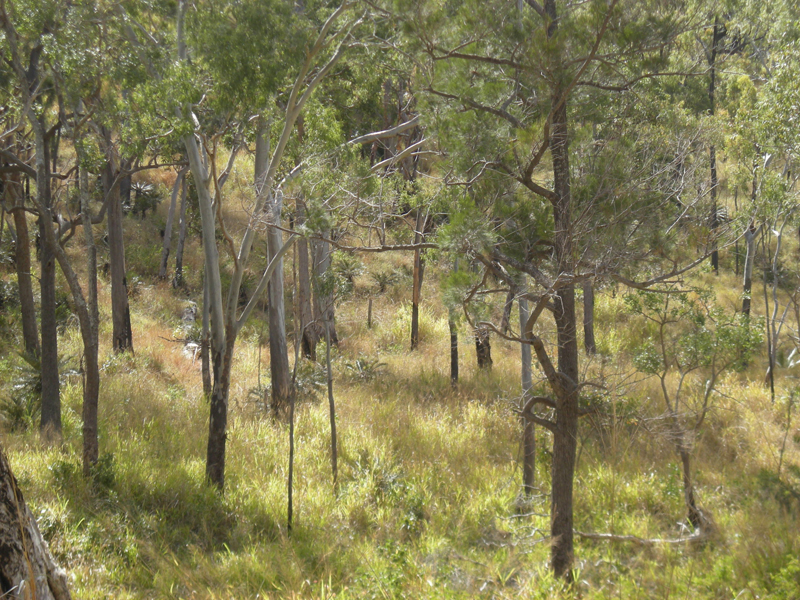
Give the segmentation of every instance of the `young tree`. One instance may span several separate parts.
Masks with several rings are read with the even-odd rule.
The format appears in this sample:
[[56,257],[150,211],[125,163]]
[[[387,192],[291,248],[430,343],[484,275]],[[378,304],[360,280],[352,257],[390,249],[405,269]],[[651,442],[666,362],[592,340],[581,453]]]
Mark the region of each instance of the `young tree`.
[[640,371],[658,378],[669,424],[668,436],[674,445],[682,465],[684,498],[689,522],[701,533],[710,533],[714,521],[698,504],[692,471],[691,460],[696,438],[712,406],[712,402],[721,378],[727,372],[745,369],[749,357],[761,343],[760,336],[749,324],[746,317],[729,315],[714,305],[709,293],[680,291],[674,288],[660,292],[637,292],[626,295],[625,300],[629,310],[651,323],[649,339],[638,349],[633,362]]

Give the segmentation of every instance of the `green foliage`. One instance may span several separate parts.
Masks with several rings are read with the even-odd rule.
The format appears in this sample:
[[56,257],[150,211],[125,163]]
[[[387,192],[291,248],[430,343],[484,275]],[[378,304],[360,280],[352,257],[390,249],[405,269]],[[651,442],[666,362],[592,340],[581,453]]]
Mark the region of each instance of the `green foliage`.
[[15,282],[3,279],[0,279],[0,312],[4,312],[17,307],[19,304],[19,293],[18,288]]
[[358,257],[351,253],[337,251],[333,253],[332,262],[336,275],[338,275],[337,288],[338,295],[342,298],[347,298],[353,293],[355,282],[355,278],[364,272],[364,265]]
[[381,294],[385,293],[389,287],[394,285],[399,281],[400,277],[396,270],[380,270],[382,271],[372,272],[371,275],[378,287],[378,292]]
[[651,339],[640,346],[634,355],[634,365],[642,372],[653,375],[662,374],[674,367],[682,373],[688,373],[696,369],[705,369],[711,371],[715,377],[727,370],[738,371],[745,369],[751,357],[761,345],[761,334],[742,314],[730,314],[714,304],[709,293],[671,291],[667,293],[651,291],[637,291],[625,295],[625,304],[631,312],[642,317],[651,324]]
[[354,380],[365,382],[371,381],[380,375],[382,371],[386,368],[387,364],[377,359],[371,359],[368,357],[361,355],[354,360],[345,362],[345,367]]
[[23,361],[13,367],[10,395],[0,398],[0,417],[11,431],[23,430],[35,425],[40,413],[42,384],[41,373],[41,362],[38,357],[21,352],[17,355]]

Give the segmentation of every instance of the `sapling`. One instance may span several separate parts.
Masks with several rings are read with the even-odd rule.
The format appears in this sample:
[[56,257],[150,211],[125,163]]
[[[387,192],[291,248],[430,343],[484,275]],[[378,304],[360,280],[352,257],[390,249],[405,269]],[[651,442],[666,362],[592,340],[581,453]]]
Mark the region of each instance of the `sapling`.
[[708,534],[712,520],[698,505],[692,474],[691,462],[694,443],[709,411],[721,377],[728,372],[740,372],[745,368],[749,357],[760,345],[760,333],[750,326],[747,318],[740,314],[730,314],[715,305],[711,293],[692,290],[684,291],[675,288],[665,291],[639,291],[627,295],[625,301],[631,312],[642,317],[651,324],[652,334],[637,350],[634,357],[634,364],[639,371],[658,378],[670,429],[669,434],[682,464],[684,497],[689,521],[695,529]]

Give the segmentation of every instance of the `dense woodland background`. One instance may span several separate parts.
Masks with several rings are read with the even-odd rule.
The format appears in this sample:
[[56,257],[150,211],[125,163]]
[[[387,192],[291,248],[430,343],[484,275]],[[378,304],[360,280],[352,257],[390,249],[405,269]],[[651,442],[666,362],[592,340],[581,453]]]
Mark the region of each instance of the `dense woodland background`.
[[800,11],[792,0],[765,3],[736,0],[441,1],[129,0],[0,0],[0,176],[0,589],[12,597],[75,598],[800,598],[800,439],[797,374],[800,343],[800,84]]

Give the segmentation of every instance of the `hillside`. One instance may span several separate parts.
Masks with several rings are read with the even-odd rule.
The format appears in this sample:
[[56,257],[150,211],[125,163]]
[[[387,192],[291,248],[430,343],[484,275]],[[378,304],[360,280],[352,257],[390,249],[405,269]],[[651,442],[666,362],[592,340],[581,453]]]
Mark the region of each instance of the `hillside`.
[[[424,283],[420,349],[408,351],[410,280],[401,276],[410,264],[410,253],[366,255],[352,294],[336,307],[340,346],[332,352],[340,453],[338,494],[331,484],[328,409],[324,394],[324,367],[303,361],[299,368],[293,530],[286,529],[287,423],[274,421],[264,409],[262,387],[269,380],[264,318],[255,317],[238,345],[230,400],[229,459],[226,491],[221,495],[203,481],[208,404],[203,400],[198,359],[181,344],[183,309],[198,296],[199,247],[195,239],[187,246],[188,287],[177,291],[154,278],[153,257],[159,257],[158,229],[164,218],[163,202],[157,217],[125,220],[135,354],[114,355],[110,348],[108,280],[100,280],[101,332],[100,459],[95,480],[82,479],[80,463],[81,404],[80,345],[77,328],[66,318],[59,341],[66,365],[63,381],[63,445],[48,446],[40,442],[35,422],[5,423],[2,440],[21,485],[56,558],[70,573],[76,598],[394,598],[548,598],[577,595],[586,598],[791,598],[800,594],[798,472],[800,444],[792,379],[781,375],[774,405],[763,382],[765,358],[758,356],[744,373],[725,375],[693,452],[699,502],[718,526],[714,537],[702,543],[642,543],[577,539],[577,588],[566,593],[548,572],[549,432],[537,427],[537,492],[529,502],[521,499],[519,400],[519,350],[516,344],[492,337],[493,370],[481,373],[475,366],[475,347],[462,322],[460,330],[460,382],[450,387],[447,311],[441,303],[439,267],[430,263]],[[586,361],[586,369],[613,386],[603,413],[582,418],[575,491],[576,530],[672,540],[687,537],[680,467],[669,437],[656,380],[635,375],[630,358],[644,330],[625,310],[624,290],[601,289],[595,313],[599,355]],[[0,395],[8,405],[20,369],[15,307],[4,307]],[[738,285],[726,257],[720,277],[701,272],[695,281],[713,290],[721,306],[738,303]],[[391,268],[402,274],[382,295],[369,274]],[[373,329],[366,328],[367,296],[373,296]],[[764,313],[754,293],[754,322]],[[3,281],[13,287],[12,271],[4,269]],[[286,288],[293,289],[289,267]]]

